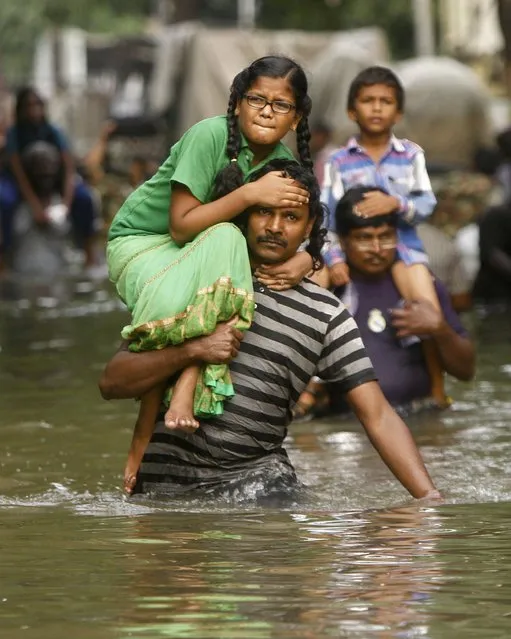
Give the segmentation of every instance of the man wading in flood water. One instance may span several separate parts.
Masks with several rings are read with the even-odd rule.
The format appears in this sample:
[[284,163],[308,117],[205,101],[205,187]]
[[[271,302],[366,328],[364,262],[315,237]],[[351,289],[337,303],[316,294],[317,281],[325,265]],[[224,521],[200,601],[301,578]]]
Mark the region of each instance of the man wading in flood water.
[[311,376],[316,373],[324,379],[338,384],[383,460],[406,489],[416,498],[439,497],[408,429],[383,396],[354,321],[342,303],[332,294],[307,280],[287,291],[271,291],[266,285],[286,279],[286,273],[279,271],[280,265],[294,255],[304,240],[309,239],[309,253],[318,260],[323,242],[323,212],[319,199],[319,188],[312,174],[295,162],[273,161],[251,179],[258,179],[267,171],[283,170],[310,193],[310,203],[294,209],[255,208],[247,211],[244,227],[252,268],[259,277],[262,265],[272,265],[272,269],[265,269],[264,284],[254,279],[256,311],[253,323],[240,343],[241,333],[229,325],[220,325],[212,335],[157,351],[131,354],[125,343],[107,365],[100,382],[100,390],[105,399],[135,398],[178,373],[183,368],[196,363],[229,363],[236,393],[226,404],[222,417],[202,421],[199,428],[191,432],[166,429],[161,414],[143,459],[134,492],[153,495],[218,494],[253,487],[251,497],[257,499],[288,492],[299,484],[283,445],[292,409]]

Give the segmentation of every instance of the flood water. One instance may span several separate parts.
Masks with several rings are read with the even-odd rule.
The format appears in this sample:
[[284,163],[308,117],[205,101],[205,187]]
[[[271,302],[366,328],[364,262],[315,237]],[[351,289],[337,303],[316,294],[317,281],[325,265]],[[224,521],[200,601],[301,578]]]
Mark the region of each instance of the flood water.
[[122,469],[136,409],[134,401],[106,402],[99,397],[97,382],[101,369],[116,347],[118,332],[127,317],[107,288],[71,285],[68,299],[59,301],[46,291],[6,291],[0,302],[0,424],[1,428],[0,519],[0,636],[9,639],[42,639],[179,638],[314,639],[323,637],[452,639],[462,637],[504,638],[511,636],[511,432],[511,324],[506,314],[487,319],[468,318],[480,350],[476,382],[450,385],[455,407],[444,414],[416,416],[408,420],[445,502],[435,506],[413,502],[387,471],[355,422],[334,420],[292,426],[287,448],[301,478],[311,487],[305,502],[283,509],[194,502],[138,503],[124,501],[120,490]]

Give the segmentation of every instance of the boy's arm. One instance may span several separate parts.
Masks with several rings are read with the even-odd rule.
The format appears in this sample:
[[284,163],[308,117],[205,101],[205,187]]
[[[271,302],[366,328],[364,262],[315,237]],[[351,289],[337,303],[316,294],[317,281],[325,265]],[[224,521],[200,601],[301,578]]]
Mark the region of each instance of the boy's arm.
[[330,268],[331,267],[338,263],[343,263],[345,260],[345,256],[339,241],[337,234],[332,231],[328,231],[325,243],[321,252],[326,266]]
[[321,201],[327,208],[327,215],[326,226],[329,232],[322,254],[327,267],[331,267],[338,263],[344,262],[344,255],[336,234],[335,233],[335,210],[338,202],[344,194],[344,187],[341,172],[336,166],[332,155],[325,164],[323,182],[321,186]]
[[401,204],[399,212],[404,220],[410,225],[415,226],[429,217],[433,211],[436,205],[436,199],[432,190],[430,179],[427,171],[424,153],[419,150],[413,158],[413,184],[407,197],[396,195]]
[[328,208],[328,217],[326,221],[326,227],[331,231],[335,231],[335,210],[338,202],[344,194],[344,186],[342,180],[342,175],[334,160],[335,154],[330,156],[325,165],[323,182],[321,186],[321,202]]

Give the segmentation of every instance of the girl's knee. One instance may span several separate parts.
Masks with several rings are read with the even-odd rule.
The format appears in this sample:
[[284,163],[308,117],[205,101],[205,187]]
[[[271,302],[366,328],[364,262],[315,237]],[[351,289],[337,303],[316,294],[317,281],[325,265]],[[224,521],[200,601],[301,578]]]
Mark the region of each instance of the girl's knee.
[[241,231],[235,224],[228,222],[223,222],[210,227],[207,232],[214,236],[217,241],[224,243],[226,247],[232,244],[237,244],[243,242],[246,246],[245,238]]

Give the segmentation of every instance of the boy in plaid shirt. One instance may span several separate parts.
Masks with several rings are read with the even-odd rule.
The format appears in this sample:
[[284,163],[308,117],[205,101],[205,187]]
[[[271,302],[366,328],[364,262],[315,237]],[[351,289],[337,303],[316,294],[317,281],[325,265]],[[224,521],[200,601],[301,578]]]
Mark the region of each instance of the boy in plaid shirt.
[[[359,126],[359,134],[332,155],[326,164],[322,189],[322,200],[329,209],[329,241],[324,252],[325,262],[329,269],[330,283],[334,286],[341,286],[349,282],[349,273],[339,241],[334,232],[335,207],[347,189],[362,185],[379,187],[389,194],[377,190],[367,193],[362,203],[357,206],[356,213],[366,218],[397,211],[399,217],[398,228],[398,258],[392,269],[394,281],[405,300],[427,299],[439,310],[439,304],[429,269],[427,255],[414,227],[433,212],[436,202],[431,186],[422,149],[411,141],[394,137],[393,128],[402,117],[405,99],[404,90],[398,78],[390,69],[376,66],[361,71],[351,84],[348,96],[348,116]],[[430,342],[424,341],[426,359],[432,380],[433,395],[440,405],[445,403],[441,365],[439,358]]]

